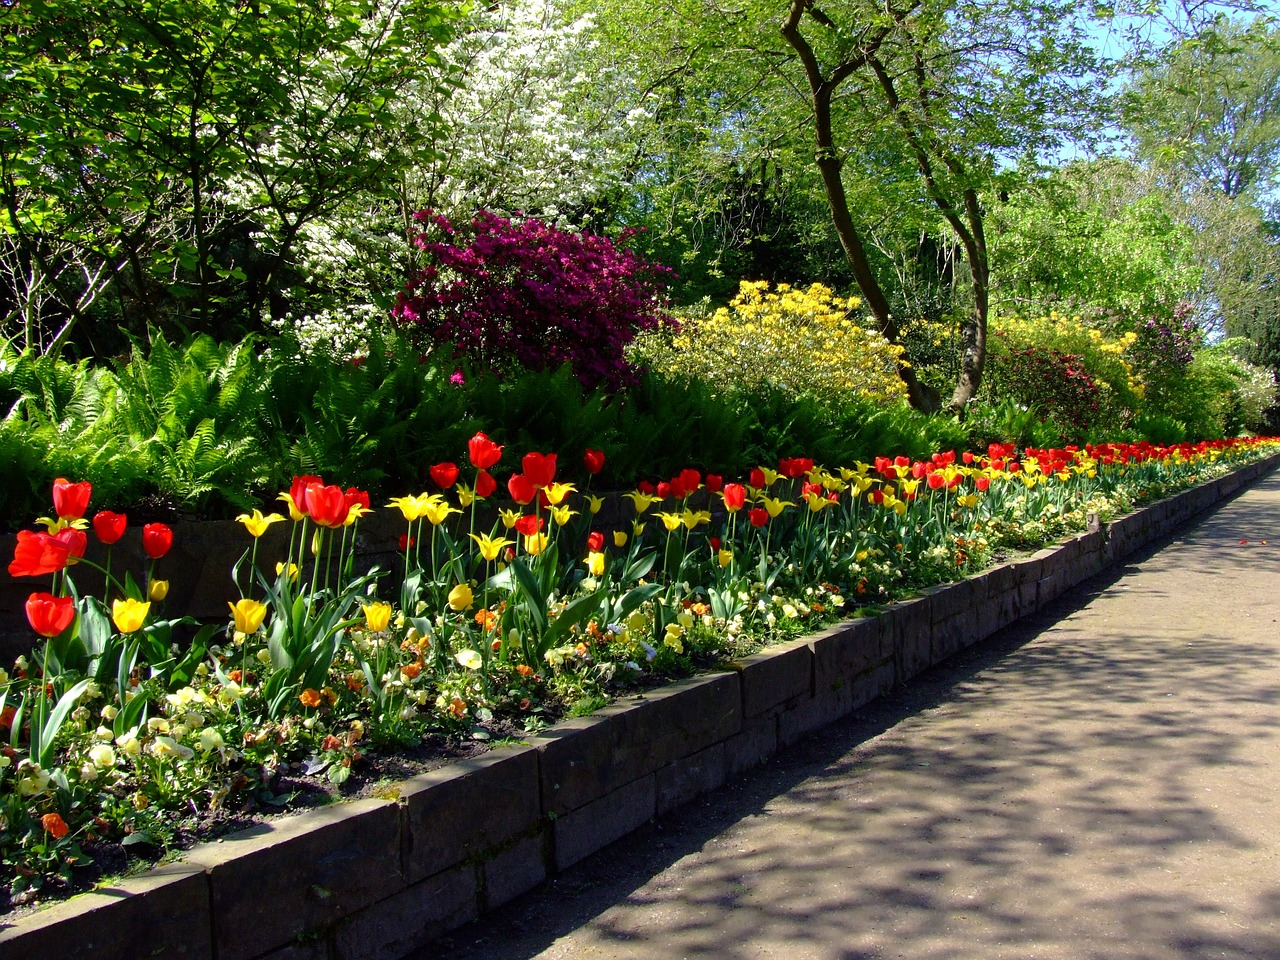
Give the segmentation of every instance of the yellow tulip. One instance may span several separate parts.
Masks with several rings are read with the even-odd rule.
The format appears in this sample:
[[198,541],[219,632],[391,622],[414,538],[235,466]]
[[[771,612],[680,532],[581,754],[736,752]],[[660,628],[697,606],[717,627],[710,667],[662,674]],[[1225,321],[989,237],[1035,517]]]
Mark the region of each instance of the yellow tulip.
[[167,596],[170,584],[168,580],[157,580],[151,581],[148,591],[149,599],[153,602],[159,602],[164,600]]
[[968,508],[975,506],[979,502],[980,498],[977,494],[960,495],[956,499],[957,503],[961,506]]
[[660,512],[655,515],[662,521],[665,528],[669,533],[679,529],[682,524],[681,515],[672,513]]
[[726,568],[733,562],[733,554],[731,550],[725,549],[721,549],[718,553],[717,557],[720,567]]
[[562,527],[568,523],[572,517],[577,515],[577,511],[573,511],[567,505],[550,508],[550,514],[552,519],[557,525]]
[[625,546],[628,540],[628,534],[624,531],[613,531],[613,541],[616,548],[621,548]]
[[642,515],[657,498],[639,491],[633,491],[624,495],[628,498],[631,499],[637,513]]
[[702,510],[698,511],[694,511],[690,509],[686,509],[680,514],[680,519],[682,523],[688,530],[692,531],[698,526],[703,524],[710,523],[711,515],[709,511]]
[[390,604],[385,602],[376,602],[369,604],[362,604],[362,609],[365,615],[366,625],[370,631],[377,633],[387,630],[390,623],[392,608]]
[[279,561],[276,565],[276,573],[278,578],[287,575],[288,579],[295,583],[298,581],[300,572],[297,564],[289,563],[286,575],[286,564]]
[[351,526],[355,523],[362,517],[373,511],[358,503],[353,503],[349,509],[348,514],[343,523],[344,528]]
[[242,523],[250,534],[256,539],[262,536],[271,524],[284,521],[284,517],[276,512],[264,516],[260,509],[254,509],[251,514],[242,514],[236,517],[237,521]]
[[766,496],[761,498],[761,502],[771,519],[775,519],[781,514],[786,507],[795,505],[794,502],[784,501]]
[[605,556],[602,552],[590,551],[584,562],[587,568],[589,575],[597,577],[603,575],[605,567]]
[[246,635],[252,635],[259,630],[266,616],[268,609],[264,603],[248,598],[243,598],[234,603],[227,603],[232,613],[236,630]]
[[569,494],[576,491],[576,487],[571,483],[555,482],[546,487],[544,490],[548,503],[554,506],[560,505]]
[[115,625],[121,633],[134,633],[142,627],[149,613],[150,602],[144,602],[129,598],[114,600],[112,610],[112,618]]
[[513,545],[513,541],[503,538],[493,538],[487,535],[470,534],[471,538],[475,541],[484,560],[488,562],[494,561],[505,547]]
[[473,605],[473,593],[468,584],[457,584],[450,592],[448,596],[448,603],[451,609],[458,612],[462,612],[467,610]]
[[461,513],[458,508],[453,507],[437,495],[433,495],[430,502],[426,504],[423,514],[432,524],[437,526],[445,521],[450,514]]
[[834,506],[834,502],[816,493],[808,493],[803,495],[811,512],[817,513],[826,508]]
[[466,508],[471,506],[475,499],[475,494],[473,489],[463,484],[459,483],[456,487],[459,503],[461,507]]
[[539,533],[524,536],[524,546],[527,553],[532,556],[536,556],[542,552],[548,544],[549,540],[548,534],[544,533]]
[[287,503],[291,520],[297,522],[305,519],[305,514],[301,512],[289,492],[283,492],[276,498]]
[[591,495],[586,496],[589,508],[589,512],[593,515],[597,515],[603,505],[604,501],[602,497]]
[[522,515],[518,510],[502,509],[500,512],[500,518],[506,530],[511,530]]
[[386,506],[399,508],[407,522],[412,522],[417,520],[422,516],[426,501],[425,495],[417,497],[411,495],[392,499]]

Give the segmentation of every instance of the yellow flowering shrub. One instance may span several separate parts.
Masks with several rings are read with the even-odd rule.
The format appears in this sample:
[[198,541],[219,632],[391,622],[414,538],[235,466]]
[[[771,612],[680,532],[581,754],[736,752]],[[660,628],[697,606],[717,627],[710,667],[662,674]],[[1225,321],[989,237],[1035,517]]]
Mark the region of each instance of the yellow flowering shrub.
[[807,392],[823,400],[838,401],[853,394],[878,400],[905,398],[905,390],[895,369],[903,349],[886,341],[878,332],[863,326],[855,313],[861,302],[856,298],[839,298],[822,283],[800,288],[781,283],[772,291],[766,281],[741,281],[738,295],[727,305],[709,314],[681,316],[679,332],[664,342],[652,337],[639,346],[651,366],[662,372],[694,376],[714,382],[752,387],[772,385],[798,393]]

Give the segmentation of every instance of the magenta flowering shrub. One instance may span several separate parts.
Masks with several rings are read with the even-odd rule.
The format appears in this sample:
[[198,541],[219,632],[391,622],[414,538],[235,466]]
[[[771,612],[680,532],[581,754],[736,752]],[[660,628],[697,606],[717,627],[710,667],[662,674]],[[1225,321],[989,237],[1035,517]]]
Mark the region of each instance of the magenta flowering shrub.
[[1038,411],[1041,416],[1070,427],[1081,436],[1100,419],[1104,406],[1103,387],[1088,371],[1083,357],[1053,349],[1046,349],[1034,346],[1018,347],[1004,344],[998,334],[988,361],[986,375],[990,384],[998,389],[998,394]]
[[626,349],[638,332],[671,322],[665,311],[665,280],[672,272],[598,235],[564,231],[533,218],[515,221],[482,210],[466,227],[457,228],[444,217],[426,210],[414,216],[425,228],[414,240],[429,261],[400,296],[392,315],[403,325],[416,327],[434,346],[452,348],[455,357],[478,369],[499,371],[513,363],[532,370],[553,369],[567,363],[584,386],[615,389],[634,382],[637,372],[625,357]]

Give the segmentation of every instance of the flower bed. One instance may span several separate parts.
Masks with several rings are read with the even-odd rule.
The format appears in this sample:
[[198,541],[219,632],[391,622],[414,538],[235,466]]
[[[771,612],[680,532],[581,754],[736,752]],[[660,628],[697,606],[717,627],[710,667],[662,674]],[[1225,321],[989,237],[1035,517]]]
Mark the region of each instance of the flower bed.
[[691,678],[562,724],[523,745],[499,750],[402,783],[389,798],[340,805],[262,826],[192,852],[187,860],[85,895],[0,929],[0,952],[26,957],[55,949],[73,960],[154,957],[270,959],[400,957],[428,940],[517,895],[645,822],[712,788],[798,738],[1059,596],[1063,591],[1170,531],[1280,464],[1275,454],[1034,554],[887,607],[880,615],[856,619],[741,660],[722,672]]
[[[556,456],[531,452],[506,484],[514,507],[489,525],[480,507],[498,488],[490,473],[503,451],[479,433],[470,444],[473,483],[463,487],[454,464],[437,464],[430,473],[440,491],[392,500],[407,525],[398,549],[401,576],[390,601],[378,599],[379,572],[355,567],[358,522],[371,509],[366,495],[301,476],[284,495],[292,521],[255,511],[240,518],[251,539],[233,569],[229,624],[162,616],[170,584],[162,577],[175,537],[163,523],[144,526],[145,577],[113,576],[110,551],[127,526],[123,517],[99,511],[92,524],[107,553],[100,565],[86,558],[89,485],[58,481],[45,531],[19,534],[10,574],[53,578],[53,591],[31,593],[25,612],[44,646],[0,678],[0,725],[9,742],[0,755],[1,850],[15,895],[68,879],[104,841],[168,848],[175,811],[278,802],[280,774],[297,769],[343,784],[369,744],[417,743],[427,732],[475,740],[536,734],[564,714],[585,713],[669,678],[748,657],[762,645],[811,630],[848,612],[845,596],[875,604],[983,568],[994,551],[1047,539],[1084,525],[1087,513],[1123,510],[1134,498],[1197,480],[1271,448],[1264,441],[1158,448],[1147,445],[1023,452],[995,446],[983,456],[940,454],[925,462],[882,459],[831,473],[800,457],[755,470],[745,485],[689,471],[628,493],[631,514],[604,525],[604,500],[556,479]],[[940,659],[967,625],[934,619],[929,651],[894,650],[890,683],[917,660]],[[101,585],[78,593],[68,574],[74,559],[101,569]],[[277,563],[259,549],[273,525],[288,535]],[[848,688],[873,696],[881,680],[862,678]],[[601,456],[588,450],[583,466],[594,476]],[[1009,615],[989,603],[988,621]],[[744,691],[745,718],[758,713]]]

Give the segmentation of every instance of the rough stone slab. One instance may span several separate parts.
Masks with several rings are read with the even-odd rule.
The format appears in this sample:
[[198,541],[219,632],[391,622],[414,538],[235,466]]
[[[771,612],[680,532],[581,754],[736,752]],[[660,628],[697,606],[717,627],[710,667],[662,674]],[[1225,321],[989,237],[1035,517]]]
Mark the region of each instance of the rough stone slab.
[[734,670],[682,680],[638,697],[631,697],[600,712],[600,716],[607,718],[612,738],[612,752],[606,790],[613,790],[730,737],[742,728],[742,698],[739,674]]
[[721,741],[695,754],[677,760],[656,772],[656,813],[661,817],[686,804],[699,796],[711,792],[725,783],[728,778],[728,762],[725,744]]
[[539,753],[543,814],[562,815],[597,800],[607,792],[612,764],[613,740],[608,718],[598,715],[568,720],[533,739],[531,743]]
[[321,931],[337,920],[397,893],[406,886],[401,869],[400,811],[397,804],[379,800],[363,800],[312,810],[298,816],[257,826],[195,849],[189,862],[208,871],[215,949],[218,960],[248,960],[289,943],[296,937]]
[[487,911],[510,901],[532,889],[545,880],[548,875],[546,860],[544,836],[540,834],[519,840],[513,846],[503,849],[482,862],[480,866],[482,882],[481,897],[481,911]]
[[986,595],[988,599],[1006,594],[1016,586],[1015,570],[1012,564],[1004,563],[990,568],[975,576],[986,580]]
[[257,960],[332,960],[332,952],[329,940],[327,936],[321,939],[313,939],[302,942],[291,944],[262,956]]
[[770,648],[738,661],[731,665],[740,674],[742,686],[742,712],[744,719],[761,716],[776,708],[794,700],[811,696],[813,687],[813,654],[806,640],[798,640]]
[[981,640],[989,637],[1017,620],[1019,600],[1017,588],[1011,588],[1004,593],[992,596],[978,609],[977,624],[977,632]]
[[441,873],[412,885],[393,896],[370,906],[341,923],[333,935],[333,955],[336,960],[399,960],[424,943],[477,918],[479,914],[477,896],[476,869],[469,864]]
[[407,883],[415,883],[535,829],[541,819],[539,752],[532,747],[501,748],[409,779],[399,787],[405,808],[405,872]]
[[782,711],[778,716],[778,742],[780,747],[792,745],[810,733],[832,723],[852,711],[852,686],[847,684],[838,689],[800,703]]
[[891,638],[896,682],[902,684],[929,667],[931,663],[932,610],[928,602],[923,600],[911,600],[889,606],[882,616]]
[[[886,631],[878,618],[860,618],[837,624],[808,639],[808,643],[813,652],[814,664],[814,697],[821,697],[863,673],[885,662],[893,663],[892,630]],[[885,633],[890,634],[890,643],[883,642]]]
[[62,902],[12,922],[0,917],[0,957],[10,960],[53,958],[60,960],[139,960],[144,957],[159,960],[211,960],[213,952],[210,936],[210,902],[208,881],[203,869],[182,863],[158,867],[141,876],[126,879]]
[[969,609],[958,613],[949,619],[933,626],[932,631],[931,657],[934,664],[939,663],[976,642],[979,638],[977,634],[977,610]]
[[1043,567],[1043,561],[1038,554],[1013,561],[1008,565],[1011,567],[1015,585],[1022,586],[1028,583],[1035,583],[1041,578]]
[[744,721],[742,732],[728,739],[725,744],[728,775],[732,776],[758,766],[774,755],[778,748],[778,723],[774,715]]
[[554,827],[554,845],[556,869],[563,870],[619,839],[653,818],[656,814],[656,778],[652,774],[618,789],[596,801],[555,820]]

